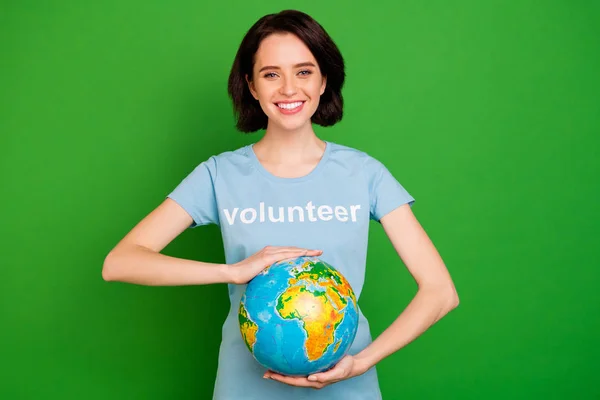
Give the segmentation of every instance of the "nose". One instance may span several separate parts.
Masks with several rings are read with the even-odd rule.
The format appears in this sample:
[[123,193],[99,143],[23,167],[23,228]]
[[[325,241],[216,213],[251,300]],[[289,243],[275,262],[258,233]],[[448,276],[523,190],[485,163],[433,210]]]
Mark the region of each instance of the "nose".
[[285,78],[281,80],[281,82],[280,93],[284,95],[289,97],[295,95],[297,90],[295,84],[295,83],[293,78]]

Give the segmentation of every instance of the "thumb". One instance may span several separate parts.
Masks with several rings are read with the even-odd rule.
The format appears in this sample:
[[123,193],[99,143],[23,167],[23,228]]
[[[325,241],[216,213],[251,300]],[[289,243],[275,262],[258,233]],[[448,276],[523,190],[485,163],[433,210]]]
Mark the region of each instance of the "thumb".
[[327,382],[332,381],[338,379],[342,376],[344,371],[337,368],[334,368],[330,370],[325,372],[314,374],[307,377],[308,380],[312,382]]

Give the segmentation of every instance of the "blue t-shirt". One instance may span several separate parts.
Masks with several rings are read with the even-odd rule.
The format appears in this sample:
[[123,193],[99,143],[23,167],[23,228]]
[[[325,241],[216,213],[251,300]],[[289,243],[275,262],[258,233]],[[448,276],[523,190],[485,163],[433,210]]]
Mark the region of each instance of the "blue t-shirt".
[[[359,300],[364,283],[369,225],[370,220],[378,221],[389,212],[404,204],[412,204],[415,200],[379,161],[363,152],[327,141],[324,155],[316,167],[307,175],[297,178],[281,178],[270,173],[262,166],[250,145],[211,157],[197,166],[168,196],[182,206],[194,218],[191,227],[216,223],[221,229],[227,264],[235,263],[248,257],[267,246],[293,246],[324,250],[320,258],[337,268],[348,280]],[[213,398],[219,400],[264,399],[358,399],[362,400],[381,399],[376,371],[374,367],[363,375],[330,385],[320,390],[290,386],[279,382],[262,378],[266,369],[256,362],[248,350],[240,333],[237,316],[239,303],[246,286],[229,284],[228,288],[231,306],[223,326],[217,373]],[[359,328],[349,354],[356,354],[372,342],[367,319],[359,308]]]

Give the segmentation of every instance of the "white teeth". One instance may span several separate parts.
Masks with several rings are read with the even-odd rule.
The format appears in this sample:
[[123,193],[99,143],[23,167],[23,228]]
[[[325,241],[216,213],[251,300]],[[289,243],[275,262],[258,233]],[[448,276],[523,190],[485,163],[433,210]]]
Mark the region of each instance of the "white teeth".
[[304,102],[295,102],[293,103],[278,103],[277,106],[283,109],[285,109],[289,110],[294,109],[300,106]]

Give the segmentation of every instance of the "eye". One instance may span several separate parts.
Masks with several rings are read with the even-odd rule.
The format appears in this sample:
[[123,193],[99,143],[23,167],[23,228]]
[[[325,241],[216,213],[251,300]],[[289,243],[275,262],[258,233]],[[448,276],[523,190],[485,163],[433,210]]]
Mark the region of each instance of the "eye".
[[272,72],[269,72],[263,75],[266,78],[272,78],[276,77],[276,74]]
[[302,76],[307,76],[313,73],[312,72],[311,70],[303,70],[298,73]]

